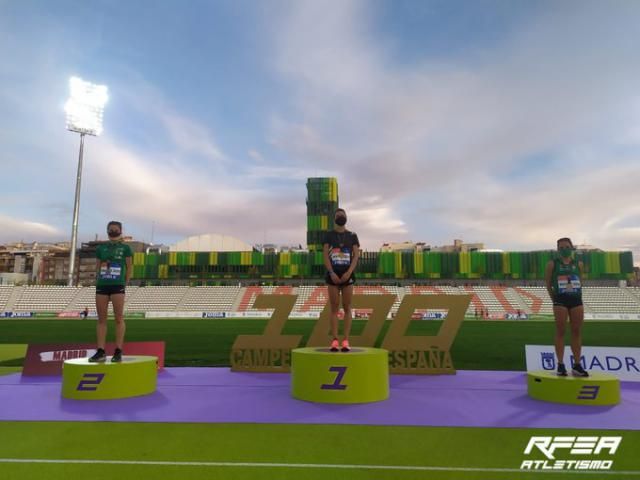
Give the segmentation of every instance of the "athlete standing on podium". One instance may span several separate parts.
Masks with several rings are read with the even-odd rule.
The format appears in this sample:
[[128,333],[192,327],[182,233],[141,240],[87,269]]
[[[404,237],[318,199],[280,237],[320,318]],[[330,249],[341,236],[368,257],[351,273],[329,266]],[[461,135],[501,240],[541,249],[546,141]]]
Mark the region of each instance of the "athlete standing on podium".
[[565,237],[557,240],[558,256],[547,263],[545,274],[545,279],[548,292],[552,300],[556,327],[555,348],[558,363],[557,372],[558,376],[567,376],[567,370],[563,362],[565,346],[564,341],[567,319],[569,319],[571,330],[571,345],[574,361],[572,372],[574,376],[587,377],[589,376],[580,363],[582,342],[581,337],[581,331],[584,320],[584,309],[582,299],[582,291],[581,280],[583,269],[583,263],[575,261],[572,254],[574,248],[570,239]]
[[108,305],[111,300],[114,312],[116,333],[116,347],[111,362],[121,362],[125,331],[124,315],[125,287],[129,282],[132,269],[132,252],[130,246],[124,243],[122,239],[122,224],[117,221],[110,221],[107,226],[109,241],[99,245],[96,252],[97,262],[96,295],[96,306],[98,317],[97,328],[97,352],[90,358],[88,362],[104,362],[106,358],[105,347],[107,331]]
[[[350,350],[349,338],[352,320],[351,303],[355,278],[354,272],[357,266],[360,253],[358,236],[353,232],[346,230],[347,215],[344,209],[338,208],[334,216],[335,228],[326,235],[323,247],[323,255],[325,267],[327,268],[326,281],[328,288],[331,311],[331,333],[333,337],[330,348],[336,353],[340,348],[344,353]],[[341,299],[344,312],[344,337],[341,345],[338,339],[338,315]]]

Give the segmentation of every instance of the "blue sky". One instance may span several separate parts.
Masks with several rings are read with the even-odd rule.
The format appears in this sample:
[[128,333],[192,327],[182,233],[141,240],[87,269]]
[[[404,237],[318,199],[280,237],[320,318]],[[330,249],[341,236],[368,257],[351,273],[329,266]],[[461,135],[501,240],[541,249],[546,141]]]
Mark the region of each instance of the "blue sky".
[[341,203],[349,212],[349,224],[369,250],[386,241],[414,240],[440,246],[457,238],[505,249],[550,249],[556,238],[567,235],[605,249],[631,248],[640,259],[640,96],[638,59],[640,4],[632,0],[547,2],[527,1],[330,0],[326,1],[60,1],[0,0],[0,164],[4,181],[0,196],[0,241],[65,240],[69,238],[79,137],[64,130],[64,108],[71,74],[110,86],[110,99],[105,111],[103,136],[87,139],[80,219],[80,239],[103,237],[106,220],[122,219],[129,234],[148,241],[155,222],[155,242],[172,243],[187,236],[206,233],[232,234],[248,242],[305,243],[305,179],[310,176],[338,176]]

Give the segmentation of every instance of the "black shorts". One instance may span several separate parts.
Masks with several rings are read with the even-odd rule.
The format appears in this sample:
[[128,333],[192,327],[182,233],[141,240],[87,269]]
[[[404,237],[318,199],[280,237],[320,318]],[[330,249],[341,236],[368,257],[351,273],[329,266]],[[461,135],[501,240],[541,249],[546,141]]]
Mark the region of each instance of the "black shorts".
[[[352,285],[355,283],[355,275],[352,274],[348,281],[344,283],[339,284],[335,284],[331,279],[331,275],[327,272],[325,277],[325,281],[327,285],[337,286],[337,287],[341,288]],[[341,275],[336,272],[337,276],[341,276]]]
[[564,307],[570,310],[573,308],[578,307],[583,305],[582,299],[581,295],[559,294],[553,295],[553,306],[559,306]]
[[106,285],[102,286],[96,286],[96,295],[105,295],[109,296],[115,294],[125,294],[125,285]]

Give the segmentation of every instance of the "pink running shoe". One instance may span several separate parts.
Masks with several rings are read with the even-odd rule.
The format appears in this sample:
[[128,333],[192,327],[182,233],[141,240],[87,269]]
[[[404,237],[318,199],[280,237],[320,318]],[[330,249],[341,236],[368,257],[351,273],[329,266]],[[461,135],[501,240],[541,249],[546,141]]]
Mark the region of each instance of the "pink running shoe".
[[341,350],[343,352],[349,352],[351,349],[349,342],[346,338],[342,341]]
[[332,352],[336,352],[339,351],[339,342],[337,338],[334,338],[331,344],[330,348]]

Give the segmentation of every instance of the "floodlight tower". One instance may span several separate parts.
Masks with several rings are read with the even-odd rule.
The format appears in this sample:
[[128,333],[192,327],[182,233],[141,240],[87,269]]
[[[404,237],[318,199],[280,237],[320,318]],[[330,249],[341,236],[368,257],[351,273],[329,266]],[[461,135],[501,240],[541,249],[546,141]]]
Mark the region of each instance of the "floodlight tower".
[[108,99],[108,90],[106,86],[93,84],[76,77],[72,77],[69,82],[70,90],[70,97],[65,106],[66,118],[66,129],[80,134],[80,143],[73,216],[68,279],[68,285],[73,286],[75,264],[80,197],[84,142],[84,135],[99,136],[102,132],[102,120],[104,107]]

